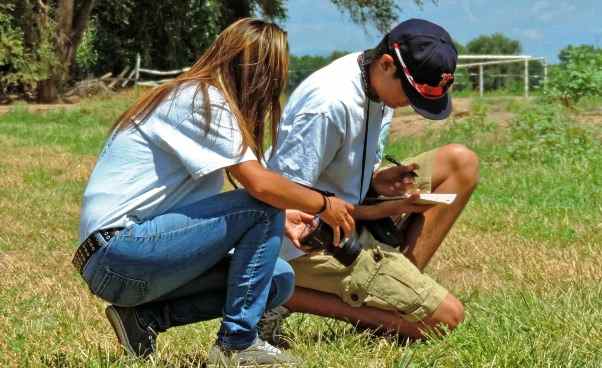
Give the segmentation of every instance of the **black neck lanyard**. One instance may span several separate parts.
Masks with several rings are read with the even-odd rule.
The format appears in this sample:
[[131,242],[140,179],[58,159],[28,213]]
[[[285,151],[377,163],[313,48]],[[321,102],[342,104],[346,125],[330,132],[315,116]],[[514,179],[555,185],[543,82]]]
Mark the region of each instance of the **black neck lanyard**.
[[366,116],[365,121],[365,130],[363,146],[362,166],[360,183],[359,202],[360,204],[362,201],[363,191],[363,187],[365,179],[365,169],[367,150],[368,136],[370,117],[370,107],[371,103],[370,100],[367,100]]

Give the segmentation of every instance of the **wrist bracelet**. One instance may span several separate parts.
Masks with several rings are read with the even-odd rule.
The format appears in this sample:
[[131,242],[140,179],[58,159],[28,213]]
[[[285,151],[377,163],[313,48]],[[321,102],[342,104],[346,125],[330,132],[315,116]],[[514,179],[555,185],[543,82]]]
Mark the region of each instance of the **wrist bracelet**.
[[315,214],[318,215],[319,215],[323,213],[329,206],[329,202],[327,196],[326,196],[323,194],[321,194],[323,199],[323,204],[319,211]]

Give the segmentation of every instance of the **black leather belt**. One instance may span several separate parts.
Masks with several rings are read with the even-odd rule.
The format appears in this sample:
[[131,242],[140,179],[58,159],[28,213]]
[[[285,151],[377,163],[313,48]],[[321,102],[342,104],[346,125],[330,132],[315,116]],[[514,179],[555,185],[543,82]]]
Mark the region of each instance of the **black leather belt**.
[[117,233],[124,228],[111,228],[107,229],[103,229],[93,233],[80,245],[76,251],[72,260],[72,263],[79,273],[83,275],[83,271],[84,267],[90,258],[96,251],[105,245],[99,242],[96,235],[101,235],[103,239],[107,242],[117,234]]

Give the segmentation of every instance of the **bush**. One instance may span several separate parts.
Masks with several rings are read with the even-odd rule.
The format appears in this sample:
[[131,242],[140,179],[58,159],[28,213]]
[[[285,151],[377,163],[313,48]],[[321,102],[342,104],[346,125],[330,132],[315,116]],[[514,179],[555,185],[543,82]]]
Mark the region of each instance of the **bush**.
[[592,137],[592,133],[571,121],[570,117],[565,112],[561,106],[551,104],[541,103],[521,111],[513,121],[510,127],[511,139],[507,151],[512,159],[525,160],[540,162],[550,162],[564,160],[576,160],[594,153],[595,147]]
[[488,118],[488,107],[482,99],[474,99],[471,109],[471,113],[468,117],[458,119],[452,118],[443,134],[444,134],[444,139],[450,142],[459,142],[467,144],[471,142],[478,141],[482,135],[493,133],[497,129],[497,124],[489,119]]
[[560,54],[561,63],[556,67],[552,69],[548,83],[545,91],[545,95],[553,99],[559,100],[566,106],[574,106],[579,100],[585,96],[602,96],[602,49],[586,45],[576,47],[570,46],[562,50]]
[[14,92],[32,94],[36,88],[39,81],[48,79],[51,71],[60,66],[53,44],[54,25],[50,23],[39,30],[39,41],[35,49],[29,50],[25,45],[23,32],[11,14],[14,10],[14,4],[0,4],[0,96]]
[[98,53],[94,45],[97,31],[95,19],[91,19],[86,30],[83,34],[81,42],[76,52],[75,65],[77,72],[80,76],[93,73],[95,67],[96,67],[99,57]]
[[11,19],[5,12],[12,10],[6,5],[0,5],[0,94],[6,94],[10,90],[21,84],[25,84],[30,85],[35,82],[35,79],[28,70],[29,58],[26,52],[22,41],[23,37],[22,32],[11,24]]

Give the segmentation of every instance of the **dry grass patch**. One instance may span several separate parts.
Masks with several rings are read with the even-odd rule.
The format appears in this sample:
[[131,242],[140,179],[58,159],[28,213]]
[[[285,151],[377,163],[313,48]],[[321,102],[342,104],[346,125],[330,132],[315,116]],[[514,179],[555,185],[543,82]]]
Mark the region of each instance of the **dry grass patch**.
[[0,144],[4,147],[10,148],[11,154],[0,156],[0,166],[6,169],[5,175],[0,179],[0,188],[10,185],[15,185],[20,174],[22,181],[26,175],[36,169],[41,169],[52,174],[53,179],[60,183],[70,182],[74,181],[81,182],[87,180],[96,160],[95,156],[88,156],[76,155],[66,152],[59,148],[50,146],[28,147],[22,147],[17,140],[0,135]]
[[557,288],[567,284],[592,282],[602,280],[602,270],[599,266],[599,261],[602,257],[602,248],[588,243],[576,243],[571,247],[554,247],[549,244],[525,239],[512,234],[489,233],[475,232],[460,224],[452,232],[432,261],[427,272],[432,274],[451,290],[462,293],[483,292],[493,292],[500,289],[523,289],[543,292],[551,288]]

